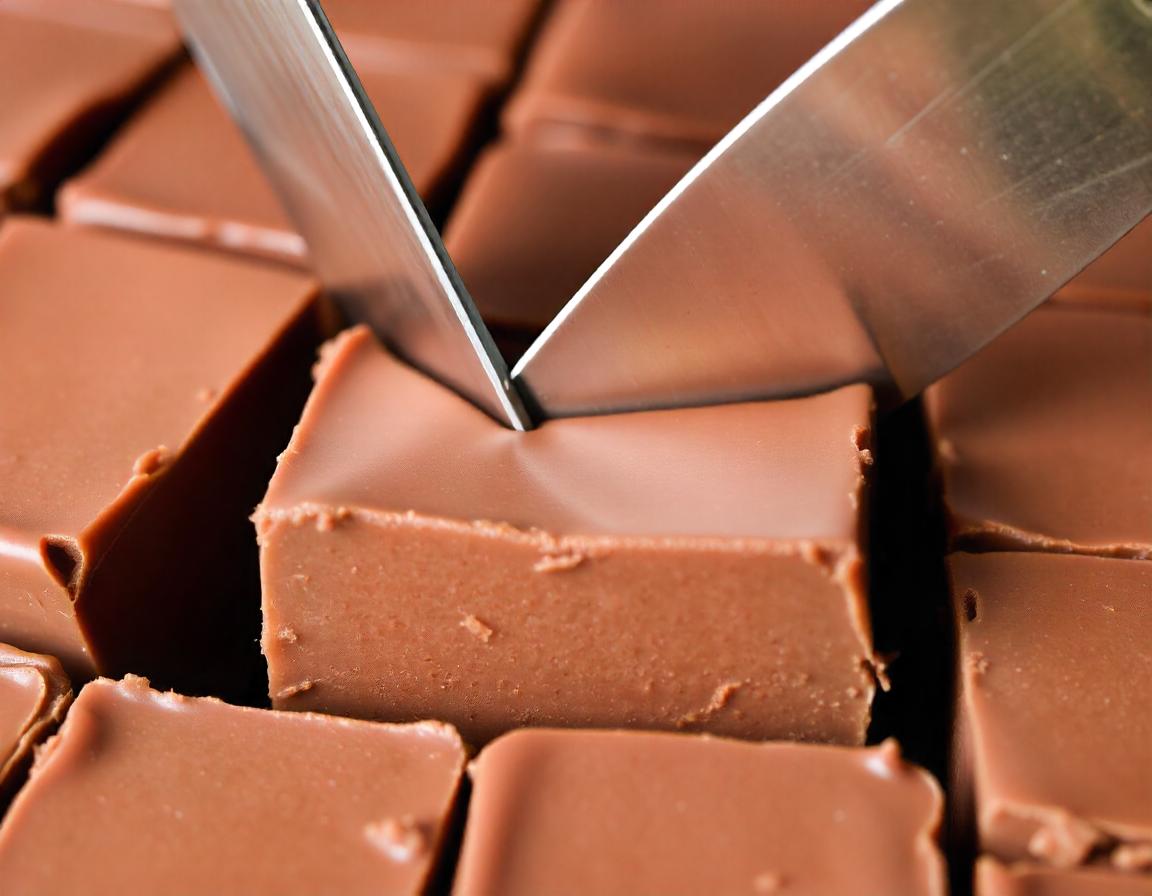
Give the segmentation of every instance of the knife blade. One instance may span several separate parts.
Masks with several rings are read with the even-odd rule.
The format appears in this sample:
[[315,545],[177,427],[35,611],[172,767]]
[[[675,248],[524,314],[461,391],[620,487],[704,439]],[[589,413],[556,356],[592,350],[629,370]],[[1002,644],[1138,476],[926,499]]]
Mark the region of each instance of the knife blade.
[[969,356],[1041,302],[1122,236],[1152,210],[1152,1],[1134,0],[883,0],[773,93],[699,162],[616,249],[537,340],[512,373],[534,416],[553,417],[799,395],[861,380],[873,383],[890,402],[914,394]]

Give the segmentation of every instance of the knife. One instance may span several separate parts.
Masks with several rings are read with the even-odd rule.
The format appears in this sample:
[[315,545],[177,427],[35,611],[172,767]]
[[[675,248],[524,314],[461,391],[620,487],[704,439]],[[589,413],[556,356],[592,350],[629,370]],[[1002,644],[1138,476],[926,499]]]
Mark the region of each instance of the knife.
[[316,0],[173,0],[194,52],[244,130],[306,240],[319,277],[355,319],[367,320],[398,353],[518,429],[548,417],[800,395],[858,381],[870,382],[890,402],[914,394],[993,339],[1097,257],[1152,210],[1152,0],[882,0],[757,107],[673,188],[570,301],[515,368],[512,381]]

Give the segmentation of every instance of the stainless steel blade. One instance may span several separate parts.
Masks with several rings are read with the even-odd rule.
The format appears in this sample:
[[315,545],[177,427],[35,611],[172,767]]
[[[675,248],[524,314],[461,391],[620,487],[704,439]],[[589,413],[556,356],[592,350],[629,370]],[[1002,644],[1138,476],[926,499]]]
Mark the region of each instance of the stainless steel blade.
[[353,320],[368,322],[391,349],[517,429],[525,428],[529,421],[508,379],[507,369],[462,284],[396,152],[316,0],[173,0],[174,9],[195,55],[247,137],[309,247],[312,264],[323,284]]
[[1070,279],[1152,210],[1152,1],[1138,0],[884,0],[796,74],[720,142],[645,219],[569,303],[513,371],[526,399],[547,417],[800,394],[864,378],[892,395],[912,395],[970,355]]

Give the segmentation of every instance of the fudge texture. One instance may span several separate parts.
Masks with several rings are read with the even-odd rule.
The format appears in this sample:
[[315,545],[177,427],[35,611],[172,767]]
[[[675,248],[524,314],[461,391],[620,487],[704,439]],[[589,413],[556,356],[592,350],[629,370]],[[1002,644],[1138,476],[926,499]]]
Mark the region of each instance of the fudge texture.
[[203,688],[236,684],[233,660],[251,653],[258,626],[257,569],[247,518],[258,500],[307,393],[310,363],[323,327],[315,282],[297,273],[101,233],[64,230],[45,221],[11,218],[0,231],[0,353],[5,365],[0,394],[0,640],[56,656],[78,682],[105,672],[149,671],[165,681]]
[[328,347],[316,387],[255,518],[261,547],[265,651],[274,706],[399,721],[432,716],[453,722],[475,744],[520,725],[697,729],[742,736],[857,743],[863,740],[875,684],[860,538],[871,396],[866,387],[851,387],[813,399],[547,422],[528,434],[509,431],[458,396],[388,356],[364,329],[353,329]]
[[962,824],[974,824],[981,850],[1004,861],[1028,861],[1062,869],[1097,863],[1123,871],[1152,870],[1152,651],[1152,615],[1148,612],[1152,583],[1152,564],[1128,560],[1035,553],[953,554],[950,563],[959,657],[955,793]]
[[1152,876],[1121,874],[1112,871],[1090,870],[1065,871],[1032,867],[1024,865],[1008,867],[985,857],[978,862],[976,877],[976,896],[1152,896]]
[[1150,313],[1152,309],[1152,217],[1148,217],[1052,297],[1052,304],[1057,307],[1066,304]]
[[696,161],[692,154],[648,151],[613,145],[552,146],[513,141],[492,147],[477,161],[445,231],[445,244],[486,322],[540,332],[614,249]]
[[[62,187],[59,204],[61,217],[71,224],[104,226],[299,263],[306,257],[306,242],[293,226],[243,138],[197,69],[186,65],[121,132],[94,164]],[[432,204],[459,161],[483,101],[483,85],[473,76],[372,67],[354,59],[363,83],[400,154],[418,192]]]
[[0,889],[10,896],[51,893],[122,894],[168,893],[323,894],[420,894],[432,872],[463,771],[465,753],[457,733],[434,721],[400,726],[232,706],[211,698],[192,698],[152,690],[145,679],[130,677],[118,682],[102,679],[84,686],[59,733],[36,760],[30,783],[21,791],[0,828]]
[[953,545],[966,550],[1042,550],[1140,558],[1152,558],[1152,481],[1146,464],[1152,453],[1152,314],[1123,314],[1104,311],[1039,309],[927,391],[926,406],[933,435]]
[[58,661],[53,657],[25,652],[5,644],[0,644],[0,806],[14,792],[21,782],[31,760],[33,751],[61,720],[72,699],[72,687]]
[[170,20],[159,11],[92,0],[5,0],[0,6],[0,144],[0,219],[9,211],[44,207],[58,181],[77,167],[91,153],[136,96],[180,50],[180,39]]
[[818,896],[841,893],[913,896],[945,893],[943,862],[935,841],[942,810],[940,789],[928,774],[901,761],[895,741],[867,749],[789,744],[752,744],[698,736],[644,733],[533,730],[512,732],[488,746],[471,768],[474,789],[453,896],[608,893],[734,893]]
[[564,0],[554,8],[533,51],[525,78],[506,110],[504,123],[511,132],[552,130],[576,127],[600,130],[624,137],[672,141],[706,147],[716,142],[786,78],[870,6],[869,0],[829,0],[816,4],[806,0],[740,1],[717,4],[659,0],[632,0],[622,3],[593,0]]

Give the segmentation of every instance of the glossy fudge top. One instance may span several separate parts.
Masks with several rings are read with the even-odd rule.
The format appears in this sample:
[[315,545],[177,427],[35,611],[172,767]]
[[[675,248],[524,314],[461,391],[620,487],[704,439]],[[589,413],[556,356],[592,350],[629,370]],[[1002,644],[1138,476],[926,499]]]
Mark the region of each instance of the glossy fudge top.
[[934,842],[943,804],[939,789],[927,774],[901,762],[894,741],[869,750],[780,743],[749,743],[682,735],[614,732],[524,730],[504,736],[485,749],[473,766],[474,790],[454,895],[465,896],[559,893],[733,893],[826,896],[831,893],[943,894],[943,863]]
[[231,706],[210,698],[195,699],[151,690],[144,679],[130,677],[119,683],[101,679],[83,688],[58,736],[37,760],[32,781],[19,794],[0,829],[0,877],[6,893],[247,893],[417,894],[423,892],[463,770],[465,753],[453,728],[430,722],[400,726]]
[[699,536],[726,539],[815,539],[840,544],[856,540],[870,417],[871,390],[859,385],[812,398],[550,421],[527,433],[512,432],[463,399],[387,355],[366,330],[357,327],[327,347],[319,381],[270,486],[260,514],[354,511],[414,514],[463,522],[489,521],[561,535],[662,537]]
[[53,725],[60,721],[72,697],[71,686],[58,661],[53,657],[25,652],[5,644],[0,644],[0,797],[14,783],[11,779],[31,757],[32,750]]
[[1040,309],[929,390],[926,404],[935,434],[946,503],[956,541],[961,547],[1042,549],[1138,557],[1152,557],[1152,482],[1147,463],[1152,454],[1152,314],[1126,314],[1076,309]]
[[509,76],[517,50],[540,6],[540,0],[443,0],[416,3],[411,0],[325,0],[323,7],[347,48],[409,65],[448,70],[468,71],[494,81],[503,81]]
[[[306,249],[242,137],[198,71],[189,65],[161,90],[90,168],[64,186],[60,202],[62,216],[70,222],[105,225],[291,259],[304,257]],[[471,75],[411,72],[365,66],[356,58],[362,81],[398,149],[416,188],[426,198],[436,191],[456,159],[479,110],[484,87]]]
[[1139,863],[1141,852],[1152,864],[1152,686],[1152,612],[1152,562],[1034,553],[954,554],[950,561],[960,647],[962,724],[967,732],[978,825],[984,850],[1007,860],[1026,859],[1065,868],[1095,860],[1124,870]]
[[87,120],[104,107],[126,99],[179,50],[179,38],[169,19],[162,13],[125,4],[88,0],[5,0],[0,5],[0,155],[0,214],[8,204],[18,207],[42,198],[34,195],[7,195],[9,191],[33,190],[42,185],[35,184],[39,168],[57,169],[60,161],[51,157],[69,152],[56,143],[92,125]]
[[446,230],[445,243],[486,321],[541,330],[661,197],[669,191],[696,160],[685,153],[662,153],[591,143],[581,146],[542,146],[517,141],[492,147],[475,166]]
[[710,3],[656,0],[609,2],[602,0],[562,0],[555,7],[534,50],[525,80],[507,110],[506,121],[513,130],[544,124],[582,125],[630,133],[635,136],[686,141],[706,145],[714,143],[788,76],[871,5],[869,0],[786,0]]
[[0,381],[0,554],[37,556],[46,537],[77,541],[86,550],[86,533],[126,510],[148,485],[150,477],[163,471],[206,421],[215,406],[290,324],[310,307],[317,291],[312,279],[268,267],[91,232],[71,231],[31,219],[10,219],[0,231],[0,353],[6,370]]
[[1110,871],[1090,870],[1065,871],[1023,866],[1007,867],[990,859],[981,859],[977,866],[976,885],[976,896],[1152,896],[1152,876],[1122,874]]

